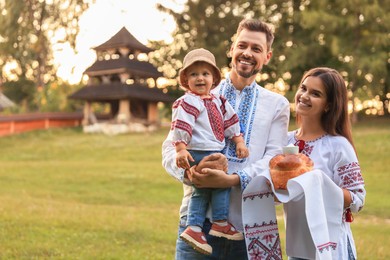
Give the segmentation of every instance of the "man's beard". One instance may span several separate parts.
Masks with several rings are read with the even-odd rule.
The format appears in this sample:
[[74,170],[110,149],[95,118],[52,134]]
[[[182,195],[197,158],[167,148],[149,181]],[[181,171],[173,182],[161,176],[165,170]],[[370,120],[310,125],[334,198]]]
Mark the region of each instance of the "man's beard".
[[238,70],[236,65],[233,62],[232,64],[232,68],[235,69],[238,75],[244,78],[249,78],[253,76],[254,75],[255,75],[261,71],[261,68],[256,69],[252,71],[247,72],[241,71],[243,70]]

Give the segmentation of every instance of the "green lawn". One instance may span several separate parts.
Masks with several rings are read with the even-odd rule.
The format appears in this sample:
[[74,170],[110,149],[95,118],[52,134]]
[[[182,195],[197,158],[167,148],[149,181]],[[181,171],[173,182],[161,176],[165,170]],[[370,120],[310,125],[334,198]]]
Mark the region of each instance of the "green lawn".
[[[182,191],[181,184],[165,173],[161,165],[161,144],[168,130],[163,129],[155,133],[131,134],[112,136],[83,134],[79,128],[38,131],[0,138],[0,259],[173,259],[177,228],[179,206],[181,202]],[[386,248],[390,243],[390,221],[389,188],[390,120],[369,120],[354,126],[353,131],[367,190],[367,198],[366,205],[362,212],[355,216],[353,230],[358,249],[359,259],[390,259],[390,253]]]

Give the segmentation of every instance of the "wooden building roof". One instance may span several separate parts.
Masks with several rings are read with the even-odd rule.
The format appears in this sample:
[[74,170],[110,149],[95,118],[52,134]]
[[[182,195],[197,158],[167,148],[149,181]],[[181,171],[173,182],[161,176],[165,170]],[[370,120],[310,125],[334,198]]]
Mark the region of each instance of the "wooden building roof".
[[137,76],[143,78],[152,78],[156,79],[164,75],[156,69],[153,65],[149,63],[144,61],[132,60],[125,57],[121,57],[117,59],[103,60],[99,60],[92,64],[84,73],[91,77],[93,76],[97,76],[111,74],[116,74],[128,72],[131,72],[132,75]]
[[122,27],[121,30],[104,43],[94,48],[95,51],[102,51],[114,48],[125,47],[127,47],[132,50],[138,50],[142,52],[147,53],[151,52],[152,50],[140,42],[124,27]]
[[69,98],[90,101],[106,102],[114,100],[127,99],[136,99],[148,101],[159,102],[172,102],[176,99],[164,93],[160,89],[156,88],[150,88],[147,86],[139,84],[135,84],[129,85],[119,82],[115,82],[115,83],[95,85],[90,85],[79,90],[70,95]]
[[[113,81],[109,83],[104,82],[99,84],[93,83],[95,81],[91,81],[88,85],[71,94],[68,98],[94,102],[111,102],[109,101],[128,99],[130,100],[135,99],[150,102],[174,102],[174,98],[165,93],[161,89],[155,88],[151,88],[144,84],[138,83],[140,79],[146,79],[151,78],[156,79],[163,76],[151,63],[145,61],[141,61],[136,58],[137,54],[132,57],[128,55],[112,55],[109,59],[97,60],[88,68],[83,72],[91,78],[98,78],[102,76],[119,76],[126,74],[131,79],[136,79],[134,84],[125,84],[125,80],[117,81]],[[95,51],[100,52],[108,51],[114,49],[119,50],[124,48],[129,50],[132,54],[141,52],[148,53],[152,50],[141,43],[130,34],[124,26],[120,31],[104,43],[94,48]]]

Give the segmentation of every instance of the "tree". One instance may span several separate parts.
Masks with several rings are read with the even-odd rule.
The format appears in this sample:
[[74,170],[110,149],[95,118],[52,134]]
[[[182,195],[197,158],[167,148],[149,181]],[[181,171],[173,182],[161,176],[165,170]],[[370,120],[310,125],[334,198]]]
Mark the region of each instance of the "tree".
[[314,30],[318,37],[330,49],[330,57],[339,62],[334,67],[343,73],[347,81],[349,89],[353,97],[368,98],[372,98],[377,95],[381,97],[381,100],[386,100],[388,90],[385,83],[388,79],[390,56],[389,37],[390,25],[390,1],[363,0],[355,1],[313,1],[307,7],[307,11],[303,12],[301,22],[302,27],[307,29]]
[[270,85],[282,78],[289,85],[293,86],[288,94],[291,100],[293,90],[306,70],[319,64],[324,66],[338,60],[329,55],[330,49],[326,46],[318,43],[316,29],[304,29],[301,23],[302,13],[310,2],[293,0],[251,1],[205,1],[189,0],[182,13],[177,13],[160,5],[158,9],[173,16],[177,24],[177,30],[173,33],[174,43],[169,45],[154,42],[155,49],[160,49],[156,56],[164,64],[159,64],[165,72],[170,70],[169,77],[175,76],[182,59],[188,50],[195,47],[204,47],[213,52],[216,57],[218,65],[222,68],[229,66],[230,60],[226,57],[232,42],[230,37],[234,34],[238,24],[244,17],[250,18],[259,17],[264,21],[275,26],[275,39],[273,47],[273,57],[268,65],[264,67],[262,72],[267,75],[262,80],[262,85]]
[[273,67],[276,74],[283,78],[289,88],[286,94],[290,101],[293,101],[294,94],[303,75],[308,69],[319,66],[324,66],[337,67],[337,59],[334,59],[330,53],[329,47],[323,43],[321,36],[318,35],[318,31],[316,27],[312,28],[305,28],[303,23],[304,13],[311,2],[307,1],[286,1],[283,0],[274,2],[278,11],[278,18],[274,23],[276,28],[275,39],[273,46],[273,58],[270,63]]
[[311,68],[319,66],[327,66],[339,70],[345,77],[352,97],[359,96],[364,99],[371,98],[377,95],[388,104],[390,55],[389,44],[390,18],[389,13],[390,5],[389,0],[382,1],[374,0],[356,0],[336,1],[332,0],[316,1],[292,0],[231,1],[189,0],[186,4],[183,13],[177,13],[160,5],[158,9],[172,15],[177,24],[177,28],[173,35],[174,43],[166,46],[159,44],[160,50],[157,54],[160,64],[172,77],[181,65],[181,61],[187,51],[194,47],[204,47],[213,52],[216,57],[218,65],[223,68],[230,65],[226,55],[231,43],[230,37],[243,17],[260,17],[264,21],[274,25],[276,34],[273,51],[274,55],[270,62],[262,71],[269,75],[267,81],[263,81],[262,85],[273,83],[281,78],[290,86],[290,91],[287,95],[291,102],[296,88],[304,72]]
[[[80,16],[93,0],[29,0],[0,0],[0,6],[1,10],[0,19],[0,71],[3,71],[3,81],[12,80],[21,83],[15,87],[23,88],[22,84],[27,80],[33,81],[36,88],[41,88],[47,83],[56,79],[56,68],[53,67],[52,46],[54,37],[58,38],[58,41],[68,41],[74,49],[75,43],[75,39],[78,33],[78,20]],[[5,68],[10,65],[14,67],[11,71],[4,72]]]
[[184,56],[190,49],[200,47],[207,48],[216,56],[217,64],[220,68],[228,67],[231,60],[227,57],[232,41],[231,37],[234,34],[238,24],[244,17],[263,17],[265,21],[269,22],[276,10],[268,7],[265,0],[261,1],[250,0],[250,1],[239,0],[233,1],[220,0],[216,1],[207,1],[189,0],[186,4],[183,13],[177,13],[172,10],[161,5],[156,6],[161,11],[170,14],[176,22],[177,26],[176,30],[173,34],[174,44],[165,45],[160,42],[151,42],[155,49],[160,49],[155,54],[155,60],[159,66],[164,68],[164,72],[170,77],[177,75],[177,70],[181,67],[181,63]]

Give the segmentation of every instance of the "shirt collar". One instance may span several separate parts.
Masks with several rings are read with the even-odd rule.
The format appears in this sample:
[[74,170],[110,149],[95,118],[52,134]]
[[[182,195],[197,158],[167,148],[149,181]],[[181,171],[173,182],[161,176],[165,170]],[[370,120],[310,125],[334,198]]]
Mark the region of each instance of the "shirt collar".
[[[226,78],[226,82],[228,91],[236,91],[236,89],[233,84],[230,77],[230,73],[229,73]],[[245,87],[245,88],[241,91],[245,93],[249,93],[252,92],[254,90],[256,85],[257,85],[256,81],[253,81],[250,85]]]

